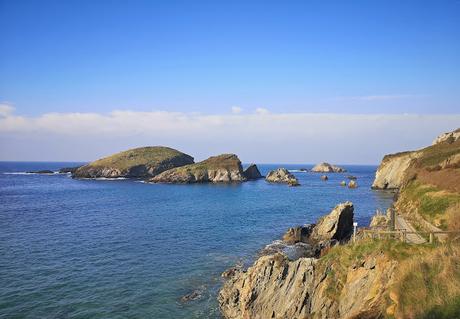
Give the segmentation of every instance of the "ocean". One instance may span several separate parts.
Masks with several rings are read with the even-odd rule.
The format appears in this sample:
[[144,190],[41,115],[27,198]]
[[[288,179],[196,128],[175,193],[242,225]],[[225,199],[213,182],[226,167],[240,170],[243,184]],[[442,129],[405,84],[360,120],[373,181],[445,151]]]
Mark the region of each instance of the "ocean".
[[[258,165],[263,175],[276,167],[286,167],[296,175],[301,183],[300,188],[266,183],[263,179],[240,184],[218,185],[209,184],[191,185],[148,184],[131,180],[74,180],[66,174],[40,175],[23,173],[32,170],[57,170],[62,167],[75,166],[81,163],[50,163],[0,162],[0,318],[220,318],[217,300],[217,293],[222,283],[221,272],[239,262],[249,265],[264,246],[279,238],[289,227],[314,222],[340,202],[351,200],[355,206],[355,218],[360,226],[366,226],[377,208],[383,210],[391,205],[393,194],[370,190],[377,166],[345,166],[347,173],[328,174],[329,181],[321,181],[321,174],[298,171],[313,165]],[[359,187],[351,190],[338,184],[349,175],[356,176]],[[185,303],[181,302],[181,297],[194,291],[199,298]]]

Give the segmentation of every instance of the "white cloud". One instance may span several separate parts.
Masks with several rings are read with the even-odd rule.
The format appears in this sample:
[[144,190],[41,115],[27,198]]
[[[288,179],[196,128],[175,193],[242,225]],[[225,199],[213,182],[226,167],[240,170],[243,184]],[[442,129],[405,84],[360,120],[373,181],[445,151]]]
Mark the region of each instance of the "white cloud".
[[255,112],[258,114],[263,115],[269,114],[270,113],[268,109],[259,107],[260,108],[256,108]]
[[231,110],[233,114],[240,114],[243,110],[242,108],[237,106],[233,106],[232,108],[231,106]]
[[0,117],[6,117],[13,113],[15,108],[7,103],[0,103]]
[[120,110],[105,114],[97,113],[48,113],[33,117],[20,116],[13,113],[11,108],[2,108],[3,114],[0,118],[0,160],[89,160],[131,147],[147,145],[166,145],[180,149],[200,159],[219,153],[230,152],[237,153],[244,162],[312,163],[326,160],[337,163],[378,163],[384,154],[422,147],[430,144],[434,137],[443,132],[455,129],[460,126],[460,115],[354,114],[274,113],[270,113],[264,109],[252,114],[216,114],[212,115],[204,114],[159,111],[149,112],[139,112],[127,110]]

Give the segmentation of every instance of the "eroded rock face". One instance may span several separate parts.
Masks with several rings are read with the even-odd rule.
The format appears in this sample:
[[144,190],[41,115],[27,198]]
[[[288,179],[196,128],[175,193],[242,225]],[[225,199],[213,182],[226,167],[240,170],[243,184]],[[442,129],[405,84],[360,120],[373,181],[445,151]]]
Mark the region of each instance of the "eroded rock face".
[[460,139],[460,128],[456,130],[451,132],[444,133],[440,135],[433,141],[432,145],[436,145],[437,144],[446,142],[449,143],[453,143],[458,140]]
[[324,163],[320,163],[313,167],[311,171],[314,172],[333,173],[337,173],[346,172],[346,170],[340,167],[334,165],[328,164],[330,163],[322,162]]
[[243,174],[247,180],[254,180],[259,179],[263,177],[260,172],[258,168],[255,164],[252,164],[245,169]]
[[266,177],[266,181],[274,183],[285,183],[289,185],[295,186],[299,185],[297,178],[292,174],[285,168],[279,168],[277,169],[269,172]]
[[82,166],[71,172],[73,178],[117,178],[121,177],[132,178],[146,178],[154,176],[162,172],[172,168],[194,163],[193,157],[171,148],[159,146],[152,147],[143,147],[129,150],[112,155],[95,161],[86,165]]
[[300,319],[309,318],[378,318],[383,316],[385,300],[384,295],[392,281],[394,270],[397,263],[388,260],[384,255],[368,257],[346,270],[346,281],[341,288],[336,282],[334,265],[328,264],[323,260],[312,258],[301,258],[291,261],[281,254],[260,257],[247,271],[236,272],[224,285],[219,294],[219,301],[221,312],[226,319],[242,319],[251,318],[255,319],[278,318]]
[[338,205],[327,215],[321,218],[315,226],[311,235],[311,238],[317,241],[331,240],[332,239],[339,241],[347,240],[351,235],[353,231],[353,225],[354,207],[351,202],[346,202]]
[[407,175],[408,170],[411,164],[419,155],[417,152],[403,152],[405,153],[400,153],[388,155],[385,156],[377,170],[375,179],[372,185],[372,189],[398,189],[402,186],[405,179]]
[[211,157],[201,162],[168,170],[150,179],[150,182],[157,183],[220,183],[241,182],[246,181],[240,160],[235,154],[222,154],[222,155]]

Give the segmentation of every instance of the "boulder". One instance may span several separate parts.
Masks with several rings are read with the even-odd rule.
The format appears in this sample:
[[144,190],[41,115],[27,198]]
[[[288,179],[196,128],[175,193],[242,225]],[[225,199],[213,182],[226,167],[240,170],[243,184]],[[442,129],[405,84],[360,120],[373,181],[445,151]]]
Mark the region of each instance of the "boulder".
[[193,157],[171,148],[159,146],[145,147],[132,149],[103,158],[78,168],[72,173],[72,178],[116,178],[120,177],[135,178],[149,178],[169,169],[193,163]]
[[259,179],[263,177],[260,172],[256,164],[252,164],[246,168],[243,173],[243,174],[247,180],[254,180]]
[[346,202],[338,205],[327,215],[323,217],[319,220],[317,224],[314,228],[312,233],[310,237],[314,240],[319,241],[329,240],[334,239],[340,241],[349,239],[353,231],[353,225],[354,207],[351,202]]
[[269,172],[266,177],[266,181],[273,183],[285,183],[291,186],[296,186],[300,185],[298,182],[297,178],[292,174],[285,168],[279,168],[277,169]]
[[311,233],[314,227],[314,225],[305,225],[303,226],[298,226],[290,228],[288,230],[283,236],[283,241],[287,243],[288,244],[294,244],[300,242],[302,242],[307,243]]
[[148,181],[155,183],[221,183],[242,182],[247,180],[244,174],[240,159],[234,154],[221,154],[223,155],[214,156],[196,164],[192,164],[168,170],[152,178]]
[[321,180],[326,181],[328,180],[328,176],[326,175],[322,175],[321,178]]
[[346,172],[346,170],[340,167],[334,165],[328,164],[330,163],[322,162],[324,163],[320,163],[313,167],[311,171],[314,172],[333,173],[339,173]]
[[340,185],[342,186],[346,186],[348,184],[344,181],[341,181]]
[[356,181],[354,180],[350,180],[349,184],[348,182],[348,187],[353,189],[358,187],[358,185]]

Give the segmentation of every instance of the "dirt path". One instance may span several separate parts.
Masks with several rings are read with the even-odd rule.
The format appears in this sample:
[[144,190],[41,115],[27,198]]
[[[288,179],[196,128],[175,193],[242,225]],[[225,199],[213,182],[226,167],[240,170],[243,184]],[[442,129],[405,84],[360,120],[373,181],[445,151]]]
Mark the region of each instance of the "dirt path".
[[[398,230],[405,230],[410,232],[414,232],[416,231],[411,224],[407,221],[401,216],[397,215],[396,217],[395,224],[395,228]],[[422,244],[426,242],[426,240],[421,236],[417,234],[407,234],[406,237],[407,242],[417,244]]]

